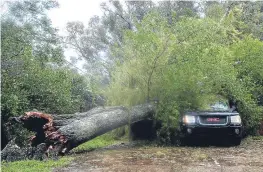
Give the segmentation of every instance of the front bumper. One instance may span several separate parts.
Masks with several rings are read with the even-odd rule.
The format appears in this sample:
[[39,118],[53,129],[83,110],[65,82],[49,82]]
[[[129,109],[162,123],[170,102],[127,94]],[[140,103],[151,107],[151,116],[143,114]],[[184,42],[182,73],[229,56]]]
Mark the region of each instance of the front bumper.
[[181,133],[185,136],[217,136],[215,137],[222,136],[227,136],[238,137],[242,137],[243,128],[241,125],[237,126],[230,126],[232,125],[224,126],[207,126],[189,125],[181,125]]

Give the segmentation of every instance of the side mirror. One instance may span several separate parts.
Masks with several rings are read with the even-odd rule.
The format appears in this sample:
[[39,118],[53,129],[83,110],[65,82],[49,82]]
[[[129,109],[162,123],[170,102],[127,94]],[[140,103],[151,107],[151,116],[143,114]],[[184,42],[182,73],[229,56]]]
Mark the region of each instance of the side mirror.
[[230,109],[231,112],[237,112],[237,107],[233,105]]

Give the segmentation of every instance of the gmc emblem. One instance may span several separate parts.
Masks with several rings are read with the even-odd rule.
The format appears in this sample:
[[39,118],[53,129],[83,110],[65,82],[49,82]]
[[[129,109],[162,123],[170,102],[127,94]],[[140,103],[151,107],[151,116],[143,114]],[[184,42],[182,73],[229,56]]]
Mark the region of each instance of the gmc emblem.
[[210,122],[220,122],[220,118],[207,118],[207,121]]

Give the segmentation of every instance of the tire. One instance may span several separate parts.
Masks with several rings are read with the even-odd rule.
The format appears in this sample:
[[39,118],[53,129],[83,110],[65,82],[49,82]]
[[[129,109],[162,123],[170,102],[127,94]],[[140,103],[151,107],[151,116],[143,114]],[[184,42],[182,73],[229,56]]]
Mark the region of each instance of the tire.
[[239,146],[241,143],[242,138],[233,138],[232,140],[232,144],[235,146]]
[[190,139],[187,137],[181,137],[180,140],[179,146],[189,146],[190,142]]

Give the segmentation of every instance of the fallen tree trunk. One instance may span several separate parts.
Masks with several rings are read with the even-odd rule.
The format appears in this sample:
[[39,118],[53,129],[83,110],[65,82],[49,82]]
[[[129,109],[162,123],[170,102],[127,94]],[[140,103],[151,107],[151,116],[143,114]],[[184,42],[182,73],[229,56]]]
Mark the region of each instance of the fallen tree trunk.
[[82,120],[77,120],[68,125],[61,127],[58,131],[67,138],[67,142],[68,144],[66,148],[71,149],[87,141],[114,129],[130,123],[136,122],[151,116],[154,112],[154,107],[148,104],[146,105],[137,106],[133,107],[129,110],[123,107],[115,107],[89,116],[81,119]]
[[10,120],[23,124],[24,127],[31,131],[33,131],[37,134],[31,138],[31,146],[35,147],[40,144],[45,143],[46,147],[46,154],[48,154],[52,151],[57,153],[62,154],[66,153],[75,147],[83,143],[107,132],[127,124],[136,122],[144,119],[151,118],[155,111],[154,105],[149,104],[145,104],[132,107],[129,109],[121,106],[113,107],[98,107],[84,113],[69,114],[59,115],[52,115],[39,112],[28,112],[23,116],[13,118]]
[[76,120],[80,120],[86,117],[92,116],[92,115],[101,113],[103,112],[112,111],[112,110],[120,108],[121,107],[96,107],[86,112],[80,113],[71,114],[67,114],[53,115],[54,120],[53,120],[55,127],[56,125],[59,129],[61,127],[69,124]]

